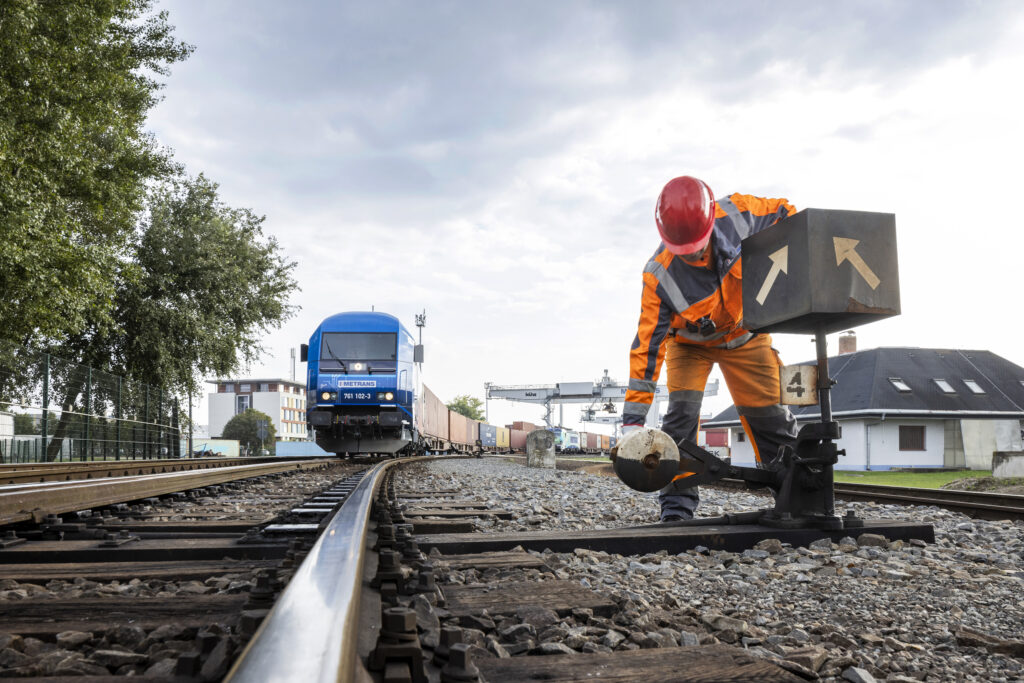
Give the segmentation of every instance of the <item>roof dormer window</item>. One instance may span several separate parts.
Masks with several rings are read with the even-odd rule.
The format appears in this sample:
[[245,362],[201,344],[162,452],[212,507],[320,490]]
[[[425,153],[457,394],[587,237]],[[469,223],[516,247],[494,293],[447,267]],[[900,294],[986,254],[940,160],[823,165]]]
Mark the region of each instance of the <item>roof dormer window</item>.
[[978,382],[972,379],[964,379],[963,381],[970,391],[975,394],[986,394],[985,390],[980,386]]
[[945,393],[950,394],[955,394],[956,390],[945,379],[937,378],[933,378],[933,382]]
[[911,388],[899,377],[889,377],[888,380],[893,386],[896,390],[902,393],[907,393],[911,392]]

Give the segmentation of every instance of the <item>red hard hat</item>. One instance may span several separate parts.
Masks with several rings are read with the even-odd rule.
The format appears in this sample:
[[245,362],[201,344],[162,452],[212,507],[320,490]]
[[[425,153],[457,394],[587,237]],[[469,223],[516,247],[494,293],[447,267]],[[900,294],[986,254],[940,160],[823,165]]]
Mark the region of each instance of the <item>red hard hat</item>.
[[682,176],[670,180],[661,191],[656,207],[656,222],[663,241],[669,251],[675,254],[691,254],[702,250],[709,240],[714,221],[715,211],[715,201],[713,193],[707,184],[696,178],[689,176]]

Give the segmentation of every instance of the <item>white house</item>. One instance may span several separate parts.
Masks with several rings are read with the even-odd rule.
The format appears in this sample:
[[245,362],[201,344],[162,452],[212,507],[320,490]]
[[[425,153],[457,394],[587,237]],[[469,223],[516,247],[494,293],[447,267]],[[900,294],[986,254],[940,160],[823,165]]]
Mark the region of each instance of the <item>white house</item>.
[[[831,392],[833,417],[841,425],[842,437],[836,444],[846,451],[835,468],[844,470],[884,470],[894,468],[952,468],[991,469],[992,451],[1022,450],[1021,421],[1024,417],[1024,369],[988,351],[885,347],[862,351],[853,351],[829,359],[830,376],[837,381]],[[729,428],[732,460],[735,465],[751,465],[755,459],[748,435],[744,431],[734,405],[701,426],[706,429]],[[790,407],[800,424],[820,419],[818,405]],[[815,360],[800,365],[816,365]]]
[[250,408],[263,412],[272,418],[278,440],[289,441],[307,440],[306,415],[306,393],[304,384],[284,379],[220,379],[209,381],[217,388],[208,395],[209,422],[208,435],[219,437],[228,421],[234,416]]

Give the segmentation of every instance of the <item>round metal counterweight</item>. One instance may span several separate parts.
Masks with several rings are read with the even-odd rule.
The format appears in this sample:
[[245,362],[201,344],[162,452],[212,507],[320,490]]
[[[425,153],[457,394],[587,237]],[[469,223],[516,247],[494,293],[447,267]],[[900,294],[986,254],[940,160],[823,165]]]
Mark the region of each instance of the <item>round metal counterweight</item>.
[[673,439],[665,433],[656,429],[640,428],[630,433],[619,442],[613,466],[616,475],[629,487],[642,492],[654,492],[666,486],[679,472],[679,450]]

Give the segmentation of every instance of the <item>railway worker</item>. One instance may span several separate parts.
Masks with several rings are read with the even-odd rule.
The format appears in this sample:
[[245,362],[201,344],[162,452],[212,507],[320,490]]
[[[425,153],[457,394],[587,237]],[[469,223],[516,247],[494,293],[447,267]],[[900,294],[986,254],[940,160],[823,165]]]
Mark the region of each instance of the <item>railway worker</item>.
[[[796,423],[789,409],[780,404],[779,369],[781,362],[768,334],[755,334],[743,328],[740,240],[767,227],[797,211],[786,199],[770,199],[736,193],[716,201],[709,186],[697,178],[682,176],[668,181],[657,200],[655,218],[662,242],[644,268],[640,320],[630,353],[630,378],[623,411],[623,435],[643,425],[651,403],[663,360],[667,367],[668,409],[661,428],[674,439],[696,441],[700,409],[707,378],[715,362],[720,367],[759,465],[774,459],[780,445],[795,443]],[[659,491],[662,522],[692,518],[700,499],[697,487],[686,487],[684,474]]]

